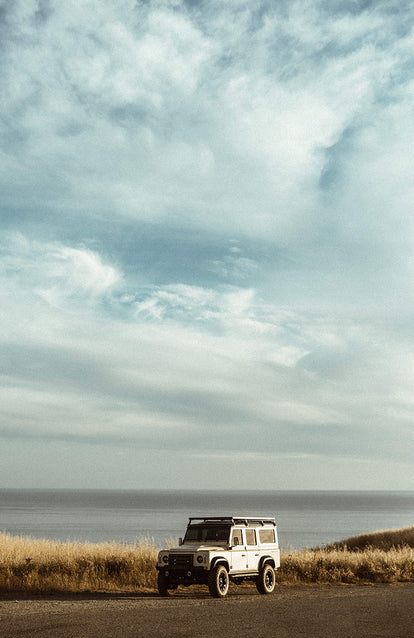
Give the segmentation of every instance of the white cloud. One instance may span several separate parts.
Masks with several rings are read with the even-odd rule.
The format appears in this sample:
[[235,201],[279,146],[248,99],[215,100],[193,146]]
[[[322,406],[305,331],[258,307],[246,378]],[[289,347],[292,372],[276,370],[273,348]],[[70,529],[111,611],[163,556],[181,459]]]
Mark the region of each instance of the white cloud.
[[[19,180],[23,201],[40,204],[46,193],[51,205],[56,201],[49,175],[59,166],[59,179],[69,195],[67,204],[82,199],[84,206],[104,216],[114,212],[140,219],[164,218],[173,214],[177,221],[227,230],[235,228],[264,237],[269,232],[284,237],[312,220],[319,205],[318,182],[324,167],[324,149],[335,143],[354,121],[376,118],[375,98],[397,71],[402,50],[408,55],[410,36],[384,42],[383,30],[391,18],[380,10],[355,16],[328,16],[322,21],[319,4],[291,3],[287,20],[270,11],[257,31],[251,30],[251,11],[248,4],[236,13],[232,7],[212,10],[204,22],[202,13],[192,13],[166,4],[148,5],[91,1],[81,6],[75,3],[56,5],[45,22],[35,22],[36,4],[15,3],[9,18],[10,39],[6,51],[7,73],[3,79],[4,111],[17,140],[19,130],[25,139],[19,153],[25,164],[12,179]],[[283,40],[290,36],[292,74],[284,79],[283,70],[289,67]],[[224,55],[231,61],[226,65],[221,62]]]
[[[346,454],[366,454],[366,439],[374,426],[386,441],[390,431],[406,427],[414,396],[411,358],[397,338],[388,339],[384,330],[351,318],[342,320],[289,311],[262,301],[253,290],[225,289],[221,291],[185,285],[172,285],[147,291],[140,302],[122,288],[123,277],[95,253],[65,246],[32,244],[21,237],[13,243],[15,259],[7,258],[8,271],[14,270],[13,285],[2,285],[3,306],[10,311],[2,317],[3,383],[0,424],[4,435],[62,440],[106,441],[120,445],[129,443],[154,448],[162,437],[170,446],[262,452],[269,450],[300,454],[312,438],[310,453],[322,454],[326,444],[322,428],[338,440],[338,454],[343,452],[342,432],[348,428],[364,431],[362,449],[348,442]],[[59,282],[59,305],[33,292],[32,284]],[[120,319],[113,314],[123,293],[131,312]],[[96,298],[107,298],[108,314],[102,313]],[[30,322],[15,320],[20,316],[30,316]],[[3,284],[11,281],[3,271]],[[388,378],[391,367],[395,379]],[[328,455],[336,454],[329,445]],[[34,272],[30,269],[38,257]]]
[[279,458],[406,458],[410,449],[414,378],[411,353],[412,210],[413,12],[406,2],[390,11],[385,2],[364,10],[354,3],[295,2],[253,6],[250,2],[186,4],[166,1],[143,3],[88,0],[47,5],[16,0],[2,12],[2,102],[0,171],[2,226],[0,281],[0,311],[2,356],[1,427],[4,435],[90,442],[102,440],[149,449],[162,445],[210,455],[278,453]]
[[3,237],[2,245],[3,259],[1,267],[6,288],[10,280],[17,286],[27,289],[29,295],[37,295],[52,306],[60,306],[66,299],[87,300],[93,301],[108,293],[119,283],[120,277],[116,269],[103,263],[98,254],[83,248],[76,248],[56,243],[40,243],[36,241],[30,241],[21,235],[10,234]]

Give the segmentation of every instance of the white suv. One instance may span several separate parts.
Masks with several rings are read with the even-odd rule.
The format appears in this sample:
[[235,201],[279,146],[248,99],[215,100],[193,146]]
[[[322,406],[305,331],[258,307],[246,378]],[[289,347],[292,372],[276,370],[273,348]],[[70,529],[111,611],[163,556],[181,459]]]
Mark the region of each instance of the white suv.
[[218,598],[226,597],[230,581],[238,584],[245,580],[254,580],[260,594],[271,594],[275,587],[275,571],[280,565],[280,554],[275,518],[232,516],[230,517],[190,517],[184,540],[180,539],[178,548],[159,551],[156,567],[158,571],[158,589],[161,596],[169,596],[169,590],[174,590],[181,584],[187,586],[198,583],[208,585],[211,595]]

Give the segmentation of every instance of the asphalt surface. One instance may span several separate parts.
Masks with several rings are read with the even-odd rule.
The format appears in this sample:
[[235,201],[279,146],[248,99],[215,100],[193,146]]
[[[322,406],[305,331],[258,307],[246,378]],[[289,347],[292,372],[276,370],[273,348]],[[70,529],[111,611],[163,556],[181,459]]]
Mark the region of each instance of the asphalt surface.
[[307,638],[366,638],[375,637],[414,638],[414,583],[397,585],[331,586],[320,585],[279,587],[272,596],[259,596],[254,587],[232,586],[226,600],[211,599],[206,590],[189,588],[170,598],[162,599],[153,593],[54,595],[8,595],[0,599],[0,638],[28,637],[73,638],[109,637],[122,638],[184,637],[200,638],[225,636],[229,638],[238,637],[266,638],[270,636],[295,638],[303,636]]

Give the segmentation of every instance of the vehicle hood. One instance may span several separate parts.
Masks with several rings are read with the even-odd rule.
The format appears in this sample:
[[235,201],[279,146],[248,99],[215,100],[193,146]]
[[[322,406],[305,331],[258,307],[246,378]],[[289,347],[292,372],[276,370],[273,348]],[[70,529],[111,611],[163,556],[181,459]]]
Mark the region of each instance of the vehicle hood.
[[184,553],[204,551],[221,551],[229,549],[226,545],[222,545],[200,544],[193,543],[191,544],[184,544],[178,547],[175,547],[168,550],[169,552],[180,553]]

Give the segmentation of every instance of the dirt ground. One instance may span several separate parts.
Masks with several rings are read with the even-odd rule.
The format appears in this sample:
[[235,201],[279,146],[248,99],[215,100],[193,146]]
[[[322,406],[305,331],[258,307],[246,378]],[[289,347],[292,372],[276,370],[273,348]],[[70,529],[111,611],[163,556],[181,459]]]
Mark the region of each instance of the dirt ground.
[[10,594],[0,597],[0,638],[25,637],[76,638],[107,637],[124,638],[183,637],[202,638],[213,637],[292,638],[365,638],[376,637],[409,638],[414,635],[414,583],[397,585],[337,586],[320,585],[302,586],[279,586],[272,596],[260,596],[252,586],[232,586],[226,600],[210,599],[206,589],[186,589],[167,599],[161,599],[155,593],[93,594],[62,594],[48,595]]

